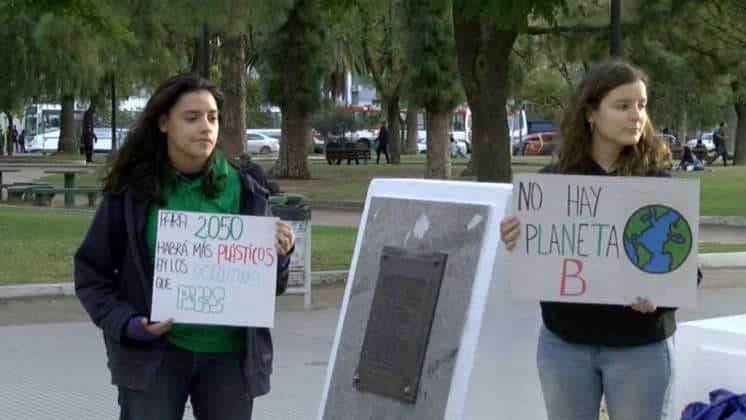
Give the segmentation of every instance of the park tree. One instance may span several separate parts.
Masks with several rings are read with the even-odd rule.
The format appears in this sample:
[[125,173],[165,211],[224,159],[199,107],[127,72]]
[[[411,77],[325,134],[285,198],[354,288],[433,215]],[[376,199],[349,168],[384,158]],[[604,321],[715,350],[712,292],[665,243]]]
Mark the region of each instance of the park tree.
[[[4,69],[0,74],[0,113],[4,114],[10,125],[14,115],[19,115],[21,111],[26,98],[33,94],[36,82],[28,70],[33,62],[33,50],[29,37],[20,35],[32,22],[26,13],[9,14],[7,10],[2,10],[0,17],[0,62],[5,63]],[[3,139],[0,135],[0,155],[4,155],[6,148],[3,144]]]
[[83,0],[62,2],[45,1],[20,3],[13,13],[29,15],[34,23],[27,29],[35,56],[32,67],[26,69],[38,82],[39,91],[59,100],[62,106],[58,151],[64,153],[77,153],[77,139],[74,132],[74,106],[76,99],[96,97],[101,88],[101,81],[117,66],[114,57],[121,55],[123,50],[135,40],[127,27],[128,21],[126,17],[116,13],[113,2],[95,2]]
[[[740,0],[714,0],[709,2],[695,2],[686,4],[687,17],[684,29],[672,32],[672,41],[690,58],[694,59],[692,69],[706,75],[708,81],[716,81],[701,88],[712,90],[713,85],[717,86],[717,81],[728,88],[728,101],[735,109],[738,119],[734,144],[734,158],[737,165],[746,165],[746,87],[742,81],[746,75],[746,51],[742,48],[746,43],[746,31],[743,24],[746,19],[746,8]],[[724,120],[721,113],[719,120]]]
[[453,32],[453,19],[449,0],[405,0],[404,5],[405,24],[408,29],[406,41],[407,60],[405,86],[409,106],[421,107],[426,110],[427,154],[425,177],[447,179],[451,177],[451,165],[449,147],[449,121],[451,113],[458,103],[462,102],[463,92],[459,83]]
[[276,30],[269,33],[263,47],[260,59],[260,73],[269,101],[279,106],[282,112],[282,128],[283,138],[278,159],[270,171],[270,177],[308,179],[310,174],[307,164],[308,145],[311,141],[311,115],[320,103],[320,91],[321,81],[328,68],[325,13],[320,0],[295,0],[285,11],[285,19]]
[[402,18],[404,5],[402,0],[361,0],[356,3],[355,17],[360,24],[358,29],[353,32],[356,48],[361,53],[366,72],[373,81],[383,109],[386,113],[386,118],[389,135],[389,147],[391,163],[399,165],[402,152],[400,135],[401,129],[400,119],[401,103],[403,92],[406,59],[404,47],[404,37],[406,32]]
[[453,0],[453,23],[458,56],[458,63],[462,83],[473,115],[472,154],[477,180],[510,182],[511,178],[510,155],[510,139],[505,122],[507,118],[505,106],[508,95],[509,58],[519,33],[527,31],[531,17],[542,17],[550,22],[554,22],[554,17],[564,2],[560,0],[496,0],[477,2],[470,2],[466,0]]
[[[224,101],[221,111],[221,122],[218,146],[230,161],[245,153],[246,107],[248,57],[251,53],[248,37],[256,10],[259,1],[217,0],[208,4],[195,0],[172,0],[165,3],[172,12],[164,14],[162,19],[175,41],[175,47],[182,47],[188,57],[188,66],[180,71],[200,74],[204,77],[214,80],[224,94]],[[206,70],[208,74],[202,74]]]
[[417,154],[419,150],[418,145],[418,116],[422,115],[420,109],[410,104],[407,108],[405,120],[406,132],[403,154]]

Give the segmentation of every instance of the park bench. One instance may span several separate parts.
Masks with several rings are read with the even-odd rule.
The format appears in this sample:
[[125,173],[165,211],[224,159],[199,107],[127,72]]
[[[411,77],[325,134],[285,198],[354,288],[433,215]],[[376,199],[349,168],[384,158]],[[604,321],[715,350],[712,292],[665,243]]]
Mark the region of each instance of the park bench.
[[371,157],[370,148],[370,144],[366,141],[361,140],[356,142],[347,142],[343,144],[332,142],[327,143],[325,150],[325,157],[329,165],[333,165],[335,162],[339,165],[343,159],[346,159],[349,165],[353,159],[358,165],[361,158],[366,164]]
[[31,201],[32,197],[27,194],[27,189],[31,187],[51,187],[51,184],[42,184],[30,182],[13,182],[15,183],[4,184],[0,185],[0,198],[2,195],[2,191],[7,190],[7,200],[9,204],[19,204],[25,201]]
[[48,186],[37,186],[31,186],[23,187],[23,191],[27,198],[30,196],[35,205],[50,207],[55,196],[57,194],[71,193],[75,195],[83,194],[88,196],[88,207],[96,207],[96,198],[102,191],[100,186],[79,186],[71,188],[64,188]]

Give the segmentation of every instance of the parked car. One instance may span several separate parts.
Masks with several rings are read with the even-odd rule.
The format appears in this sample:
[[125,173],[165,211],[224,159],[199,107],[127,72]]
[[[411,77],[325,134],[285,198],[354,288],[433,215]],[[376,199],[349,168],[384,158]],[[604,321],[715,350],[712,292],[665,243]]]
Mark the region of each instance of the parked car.
[[516,136],[511,137],[511,143],[514,155],[523,152],[525,149],[525,144],[528,139],[533,139],[534,142],[538,139],[534,136],[532,138],[532,135],[543,133],[556,133],[557,129],[555,125],[552,121],[544,120],[528,120],[526,123],[526,134],[523,138]]
[[715,146],[713,138],[713,132],[706,132],[701,134],[698,138],[689,139],[687,142],[687,146],[693,149],[697,147],[698,142],[701,140],[702,145],[708,150],[706,151],[711,151],[715,149]]
[[279,152],[279,142],[278,140],[267,135],[256,132],[250,132],[247,129],[246,138],[247,152],[254,154],[266,154]]
[[282,137],[281,133],[281,129],[277,128],[255,128],[253,129],[247,129],[247,133],[254,134],[260,134],[277,139],[280,142]]
[[[419,153],[426,153],[427,147],[426,137],[420,136],[417,144]],[[465,141],[460,141],[456,140],[457,147],[463,155],[467,155],[467,146]],[[450,146],[449,149],[450,151]]]
[[529,134],[523,139],[522,150],[522,154],[527,155],[551,155],[557,148],[561,140],[558,131],[547,131],[545,132],[541,132]]

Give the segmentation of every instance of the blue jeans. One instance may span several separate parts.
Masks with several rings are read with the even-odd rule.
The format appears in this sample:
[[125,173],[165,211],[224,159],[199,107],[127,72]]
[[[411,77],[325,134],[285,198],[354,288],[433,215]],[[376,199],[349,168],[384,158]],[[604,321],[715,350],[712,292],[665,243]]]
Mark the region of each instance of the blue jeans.
[[182,420],[187,399],[190,396],[194,417],[199,420],[250,420],[252,415],[253,399],[249,396],[247,383],[242,368],[246,352],[212,353],[196,353],[168,344],[163,361],[157,372],[155,380],[148,393],[119,386],[120,420]]
[[672,340],[668,339],[647,345],[628,347],[609,347],[568,343],[543,327],[540,332],[537,355],[537,364],[549,420],[598,420],[601,395],[605,396],[608,413],[611,420],[664,420],[668,418],[668,408],[673,377]]

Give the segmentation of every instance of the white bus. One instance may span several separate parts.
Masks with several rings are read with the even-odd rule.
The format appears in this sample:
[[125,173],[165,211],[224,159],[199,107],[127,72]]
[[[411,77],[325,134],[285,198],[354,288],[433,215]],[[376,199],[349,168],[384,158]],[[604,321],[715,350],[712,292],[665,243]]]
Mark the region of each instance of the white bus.
[[[24,115],[23,126],[25,133],[25,144],[27,152],[40,152],[45,153],[57,151],[60,136],[61,108],[60,104],[36,103],[26,107]],[[94,152],[109,152],[111,148],[111,127],[95,127],[94,132],[98,138],[94,146]],[[73,132],[76,139],[80,139],[84,109],[74,109],[74,125]],[[122,143],[127,130],[122,128],[117,130],[118,145]]]

